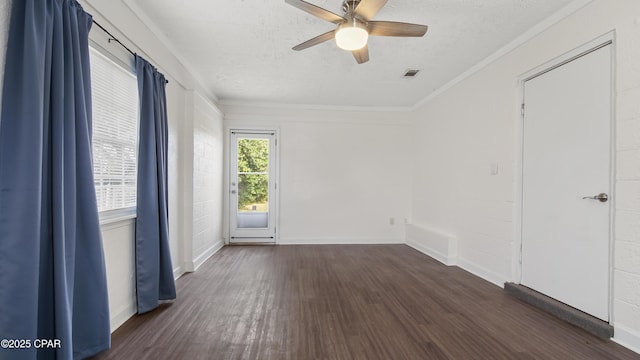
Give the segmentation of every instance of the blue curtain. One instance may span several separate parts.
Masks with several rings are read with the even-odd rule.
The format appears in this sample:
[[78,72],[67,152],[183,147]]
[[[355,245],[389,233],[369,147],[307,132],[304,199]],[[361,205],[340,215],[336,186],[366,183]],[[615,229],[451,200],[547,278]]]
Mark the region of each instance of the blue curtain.
[[[110,348],[110,333],[106,276],[93,176],[91,136],[91,96],[88,34],[93,20],[75,0],[15,0],[13,5],[3,86],[2,110],[0,124],[0,339],[23,339],[27,349],[0,349],[0,359],[61,359],[84,358]],[[60,347],[52,349],[36,349],[35,339],[60,339]]]
[[143,58],[136,56],[136,65],[140,103],[140,118],[137,193],[136,246],[137,299],[138,313],[144,313],[152,310],[158,306],[160,300],[176,299],[176,292],[169,245],[167,175],[167,154],[168,142],[165,77]]

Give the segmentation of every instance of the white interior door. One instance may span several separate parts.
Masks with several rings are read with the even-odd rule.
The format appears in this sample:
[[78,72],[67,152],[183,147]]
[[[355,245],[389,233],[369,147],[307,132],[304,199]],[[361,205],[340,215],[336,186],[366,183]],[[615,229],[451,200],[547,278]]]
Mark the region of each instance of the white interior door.
[[[524,82],[524,114],[522,228],[522,284],[603,320],[609,321],[609,285],[610,201],[603,201],[611,192],[610,176],[611,168],[611,45],[607,45]],[[589,198],[602,194],[599,199]]]
[[276,221],[276,170],[276,135],[274,131],[269,132],[232,130],[230,140],[230,169],[229,173],[230,197],[229,215],[230,223],[230,243],[275,243]]

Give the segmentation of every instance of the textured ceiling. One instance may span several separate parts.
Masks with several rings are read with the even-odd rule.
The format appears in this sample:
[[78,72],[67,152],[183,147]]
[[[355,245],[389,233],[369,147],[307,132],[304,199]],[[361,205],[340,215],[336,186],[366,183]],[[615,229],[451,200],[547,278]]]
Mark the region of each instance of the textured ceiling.
[[[333,40],[297,53],[291,47],[332,29],[334,25],[314,17],[279,0],[236,0],[222,1],[200,0],[179,1],[171,0],[125,0],[144,14],[139,14],[152,30],[159,31],[192,69],[194,73],[222,102],[229,101],[317,105],[382,107],[402,107],[414,105],[445,84],[568,4],[572,0],[390,0],[374,19],[429,24],[429,30],[424,38],[403,38],[371,37],[369,44],[371,61],[359,66],[350,53],[339,49]],[[341,0],[306,0],[340,14]],[[407,80],[401,76],[409,68],[421,69],[419,76]]]

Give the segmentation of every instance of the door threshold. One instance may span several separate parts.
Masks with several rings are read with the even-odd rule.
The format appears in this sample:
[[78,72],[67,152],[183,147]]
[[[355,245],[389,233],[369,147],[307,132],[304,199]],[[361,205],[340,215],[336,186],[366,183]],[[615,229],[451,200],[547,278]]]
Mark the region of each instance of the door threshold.
[[557,317],[594,335],[603,339],[610,339],[614,334],[614,328],[608,323],[604,321],[536,291],[522,285],[508,282],[503,286],[506,293]]
[[277,244],[274,242],[267,243],[265,242],[239,242],[231,243],[227,244],[229,246],[273,246]]

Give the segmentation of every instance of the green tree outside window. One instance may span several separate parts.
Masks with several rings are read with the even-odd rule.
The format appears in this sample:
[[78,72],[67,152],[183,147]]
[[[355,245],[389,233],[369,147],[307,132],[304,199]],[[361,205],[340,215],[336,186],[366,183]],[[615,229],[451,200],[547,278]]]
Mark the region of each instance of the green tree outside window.
[[269,153],[269,139],[238,139],[238,211],[245,211],[257,210],[261,211],[268,211]]

